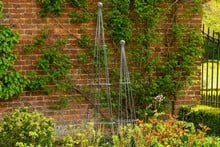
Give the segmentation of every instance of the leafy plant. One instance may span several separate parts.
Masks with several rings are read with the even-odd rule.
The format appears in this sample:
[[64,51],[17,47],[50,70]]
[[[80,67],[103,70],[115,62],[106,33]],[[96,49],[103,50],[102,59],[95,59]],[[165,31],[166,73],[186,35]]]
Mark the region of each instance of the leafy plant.
[[2,1],[0,1],[0,20],[3,16],[3,11],[4,5]]
[[27,85],[29,82],[22,74],[14,69],[13,70],[14,61],[16,60],[16,56],[13,52],[13,49],[15,45],[18,41],[18,33],[14,32],[10,29],[8,27],[4,27],[0,26],[0,50],[1,54],[0,61],[0,98],[3,99],[8,99],[14,96],[18,97],[24,90]]
[[120,126],[118,132],[118,134],[114,134],[112,137],[114,146],[118,147],[135,146],[170,146],[190,146],[194,147],[199,146],[217,146],[220,142],[220,138],[216,137],[207,137],[206,134],[206,127],[204,127],[200,130],[196,130],[193,124],[194,123],[189,123],[182,121],[178,121],[174,118],[170,118],[166,120],[161,120],[156,118],[152,118],[148,123],[143,123],[143,121],[138,121],[138,125],[133,125],[129,124],[124,126]]
[[40,2],[42,9],[41,8],[40,14],[42,17],[46,17],[49,13],[57,14],[60,15],[62,11],[62,7],[66,0],[38,0],[38,2]]
[[70,19],[71,23],[79,23],[88,22],[86,21],[90,20],[90,14],[89,16],[88,12],[84,11],[81,13],[73,12],[69,13],[69,15],[71,19],[71,21]]
[[208,106],[202,105],[196,105],[194,106],[183,106],[179,109],[178,114],[178,118],[179,120],[183,120],[185,121],[194,123],[196,128],[201,128],[201,125],[204,125],[208,127],[207,134],[210,135],[220,136],[220,126],[219,122],[220,118],[220,109]]
[[78,41],[78,45],[79,43],[80,47],[85,48],[87,48],[91,46],[91,40],[89,35],[87,34],[82,34],[79,40]]
[[[62,47],[66,44],[67,40],[68,39],[61,39],[56,42],[57,43],[51,44],[47,44],[47,38],[49,37],[48,33],[49,29],[45,29],[45,28],[41,30],[42,34],[42,35],[34,38],[33,44],[30,44],[26,46],[31,46],[32,50],[26,50],[25,46],[24,49],[28,52],[35,49],[38,47],[42,48],[42,52],[43,56],[42,57],[38,59],[38,62],[36,66],[37,69],[42,71],[42,73],[40,74],[34,71],[30,72],[28,76],[31,82],[28,86],[31,90],[36,91],[40,89],[44,89],[46,93],[47,92],[52,92],[58,89],[62,91],[64,91],[68,89],[71,85],[69,84],[64,84],[69,80],[68,78],[70,69],[72,68],[72,64],[71,63],[68,55],[63,53],[62,51]],[[46,86],[50,84],[56,86],[51,89]]]
[[69,98],[67,97],[59,97],[58,102],[57,103],[53,103],[51,106],[51,108],[56,109],[60,109],[69,107],[68,106]]
[[4,147],[9,146],[45,146],[52,147],[54,140],[55,131],[54,128],[54,123],[52,119],[47,118],[42,114],[38,112],[32,111],[31,111],[26,107],[18,109],[17,109],[12,112],[5,115],[3,119],[0,123],[0,138],[1,140],[0,145]]
[[134,146],[143,147],[150,146],[148,147],[161,146],[189,146],[193,147],[202,146],[213,146],[217,147],[220,142],[220,138],[212,136],[206,136],[207,127],[203,126],[199,131],[194,127],[193,123],[184,122],[168,116],[165,116],[164,120],[162,116],[156,116],[152,118],[146,123],[138,119],[136,124],[132,124],[120,125],[118,127],[113,134],[110,134],[102,131],[94,125],[94,122],[90,122],[87,124],[80,124],[79,126],[71,127],[69,135],[64,137],[64,138],[56,143],[56,145],[65,146],[81,146],[81,147],[90,145],[91,146],[106,146],[123,147]]
[[71,3],[80,8],[86,8],[88,5],[87,0],[70,0],[71,2]]
[[36,36],[34,37],[32,42],[34,43],[26,45],[23,47],[23,48],[25,52],[26,53],[30,53],[34,50],[35,50],[39,47],[40,47],[44,46],[49,36],[49,27],[47,27],[49,26],[45,27],[41,30],[41,34],[40,36]]
[[103,137],[103,135],[100,129],[95,128],[95,127],[93,122],[89,122],[85,124],[81,124],[78,126],[70,126],[70,134],[67,136],[63,137],[59,144],[61,144],[63,146],[78,146],[82,147],[87,146],[98,146],[102,145],[100,144]]
[[[130,69],[135,69],[130,71],[131,80],[134,98],[136,99],[138,117],[146,118],[154,114],[155,110],[160,111],[166,110],[168,105],[168,99],[175,101],[181,89],[185,88],[186,85],[191,83],[194,76],[194,72],[196,68],[196,61],[201,55],[201,39],[200,32],[191,26],[188,27],[177,21],[180,18],[186,17],[186,15],[177,17],[178,2],[164,1],[146,1],[140,0],[130,1],[111,0],[109,1],[105,1],[109,7],[106,15],[107,23],[108,33],[115,44],[117,44],[123,38],[128,44],[127,52]],[[154,105],[154,98],[161,93],[166,99],[161,105],[160,109],[155,109],[149,106]],[[194,4],[186,8],[187,13],[198,13],[202,2],[197,0]],[[159,24],[166,20],[171,19],[171,29],[168,27],[164,34],[163,33],[159,34],[160,28]],[[160,50],[155,44],[159,44],[164,47],[165,51]],[[191,19],[192,15],[187,15],[187,20]]]

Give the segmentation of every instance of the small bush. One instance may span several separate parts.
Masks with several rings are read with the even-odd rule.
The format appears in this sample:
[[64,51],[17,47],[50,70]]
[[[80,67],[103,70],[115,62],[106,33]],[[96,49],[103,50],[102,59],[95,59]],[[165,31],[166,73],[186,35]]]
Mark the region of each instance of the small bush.
[[2,122],[0,122],[0,146],[3,147],[12,147],[17,146],[21,147],[34,146],[40,146],[49,147],[53,145],[55,133],[54,126],[54,124],[52,120],[45,117],[41,113],[37,112],[31,111],[26,107],[23,108],[19,109],[17,109],[13,112],[9,113],[5,115]]
[[220,109],[218,108],[211,107],[203,105],[198,105],[194,106],[191,106],[193,107],[187,106],[182,106],[179,110],[179,111],[178,115],[180,120],[183,120],[188,122],[192,122],[194,123],[196,128],[200,128],[201,125],[204,125],[210,128],[209,129],[207,132],[208,135],[215,135],[220,136]]

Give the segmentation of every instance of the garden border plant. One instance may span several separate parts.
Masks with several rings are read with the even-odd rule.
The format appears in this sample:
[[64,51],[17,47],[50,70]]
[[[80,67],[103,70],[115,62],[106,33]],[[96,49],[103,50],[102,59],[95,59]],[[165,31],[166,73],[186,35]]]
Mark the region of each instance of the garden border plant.
[[50,118],[46,118],[43,114],[35,111],[32,111],[26,107],[22,107],[24,108],[17,109],[5,115],[3,119],[0,123],[0,140],[1,138],[0,146],[6,147],[11,146],[26,147],[43,146],[52,147],[55,139],[54,121]]

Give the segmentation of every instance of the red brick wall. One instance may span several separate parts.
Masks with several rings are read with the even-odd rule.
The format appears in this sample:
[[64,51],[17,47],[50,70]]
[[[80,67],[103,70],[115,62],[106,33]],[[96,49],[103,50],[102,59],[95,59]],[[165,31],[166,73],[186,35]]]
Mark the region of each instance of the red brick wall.
[[[24,74],[29,70],[33,69],[37,59],[37,58],[42,55],[38,53],[34,54],[25,54],[21,48],[26,44],[31,43],[32,38],[37,35],[39,35],[41,29],[45,26],[50,26],[51,28],[52,40],[59,36],[61,37],[70,36],[70,37],[64,51],[70,55],[73,65],[77,63],[76,55],[79,51],[79,47],[77,45],[77,41],[80,37],[80,25],[71,23],[68,14],[73,9],[69,4],[65,4],[63,11],[61,16],[41,18],[39,14],[40,8],[36,0],[3,0],[4,4],[4,18],[0,22],[1,25],[9,26],[15,31],[19,32],[20,36],[19,41],[15,48],[15,52],[18,54],[18,58],[15,64],[15,68],[22,71]],[[76,100],[71,100],[67,109],[62,110],[58,110],[50,109],[51,104],[57,101],[58,94],[49,95],[45,95],[41,93],[34,93],[29,91],[25,91],[18,99],[11,99],[6,101],[0,100],[0,118],[7,112],[13,109],[24,105],[29,106],[33,109],[37,109],[45,114],[54,118],[58,121],[72,121],[86,118],[87,111],[92,111],[92,109],[88,109],[88,104],[86,100],[83,100],[79,102]],[[199,69],[195,78],[195,85],[187,87],[187,89],[183,92],[184,94],[179,97],[175,103],[175,108],[177,108],[183,104],[189,104],[198,103],[200,98],[200,71]],[[79,68],[74,68],[71,72],[74,78],[73,81],[76,85],[85,84],[87,75],[83,75]],[[91,20],[90,22],[84,24],[86,27],[92,38],[94,38],[96,22]],[[198,27],[202,26],[201,25],[201,16],[196,15],[189,21],[185,22]],[[89,0],[89,7],[96,7],[98,0]],[[185,7],[187,7],[187,4],[179,6],[178,13],[184,12]],[[77,98],[78,95],[75,92],[74,94]],[[165,48],[163,45],[161,48]],[[200,63],[198,60],[198,66]]]

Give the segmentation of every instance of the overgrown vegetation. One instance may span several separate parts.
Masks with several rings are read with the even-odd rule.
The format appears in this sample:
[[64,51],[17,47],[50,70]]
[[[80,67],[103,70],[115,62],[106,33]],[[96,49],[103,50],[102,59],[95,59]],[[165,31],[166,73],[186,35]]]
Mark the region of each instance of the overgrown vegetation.
[[23,108],[17,109],[14,111],[5,115],[3,119],[0,123],[0,146],[5,147],[13,146],[13,147],[17,146],[18,147],[30,147],[43,146],[52,147],[53,143],[54,143],[55,137],[54,123],[52,119],[46,118],[43,114],[29,110],[26,106]]

